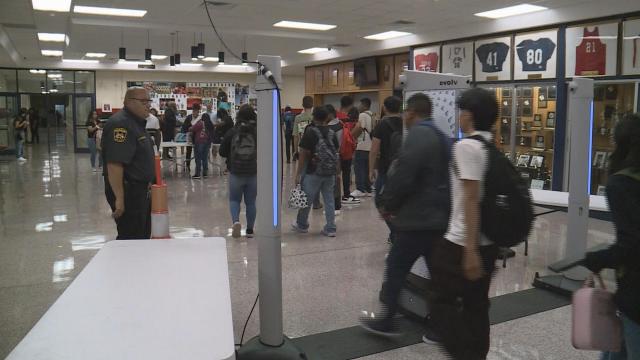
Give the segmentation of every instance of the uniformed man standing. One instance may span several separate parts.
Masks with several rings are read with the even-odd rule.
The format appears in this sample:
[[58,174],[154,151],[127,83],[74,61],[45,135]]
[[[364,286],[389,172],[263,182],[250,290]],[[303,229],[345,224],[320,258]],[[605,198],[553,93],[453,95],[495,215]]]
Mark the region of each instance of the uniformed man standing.
[[127,90],[124,101],[124,109],[112,116],[105,125],[102,138],[102,152],[104,168],[106,198],[113,212],[112,216],[116,221],[118,234],[117,239],[149,239],[151,234],[151,209],[149,188],[154,179],[154,152],[151,138],[145,129],[146,119],[149,115],[150,105],[149,93],[143,88],[133,87]]

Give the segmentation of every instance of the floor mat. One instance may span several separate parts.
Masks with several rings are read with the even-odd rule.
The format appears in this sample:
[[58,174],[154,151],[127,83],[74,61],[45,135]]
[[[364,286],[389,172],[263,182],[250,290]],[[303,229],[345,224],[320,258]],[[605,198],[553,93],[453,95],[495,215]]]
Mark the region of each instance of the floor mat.
[[[416,344],[422,342],[423,329],[420,322],[402,318],[400,322],[400,327],[402,331],[402,335],[390,338],[374,335],[357,326],[291,339],[300,349],[306,353],[309,360],[343,360],[352,359],[387,351]],[[495,324],[509,321],[558,308],[570,304],[570,300],[566,298],[544,290],[535,288],[491,298],[490,323]]]

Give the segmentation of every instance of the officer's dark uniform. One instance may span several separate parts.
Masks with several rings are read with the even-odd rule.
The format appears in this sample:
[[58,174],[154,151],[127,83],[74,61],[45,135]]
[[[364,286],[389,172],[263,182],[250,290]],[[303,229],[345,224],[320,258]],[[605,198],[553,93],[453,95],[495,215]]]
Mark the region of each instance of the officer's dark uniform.
[[125,211],[123,215],[116,220],[118,235],[117,239],[149,239],[151,234],[151,208],[149,187],[154,181],[155,174],[154,169],[154,153],[151,138],[145,129],[146,120],[138,117],[130,112],[126,108],[114,115],[108,120],[103,130],[102,143],[102,153],[104,165],[105,189],[106,198],[112,210],[115,210],[115,196],[108,180],[108,162],[122,163],[124,167],[124,193]]

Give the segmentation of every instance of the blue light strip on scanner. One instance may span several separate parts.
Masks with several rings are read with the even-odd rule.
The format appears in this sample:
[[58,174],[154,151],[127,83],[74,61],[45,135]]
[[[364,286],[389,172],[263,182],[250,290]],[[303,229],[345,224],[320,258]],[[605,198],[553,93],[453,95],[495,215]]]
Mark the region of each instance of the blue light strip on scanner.
[[273,218],[273,226],[277,228],[279,221],[279,216],[278,212],[279,206],[278,175],[278,167],[279,159],[278,155],[279,115],[278,95],[277,90],[272,91],[273,96],[273,100],[272,143],[272,174]]

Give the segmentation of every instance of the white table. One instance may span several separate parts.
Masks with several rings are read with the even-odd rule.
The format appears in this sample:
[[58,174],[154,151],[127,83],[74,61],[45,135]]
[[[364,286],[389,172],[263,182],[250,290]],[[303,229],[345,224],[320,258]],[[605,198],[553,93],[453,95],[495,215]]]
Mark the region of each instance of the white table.
[[190,238],[188,239],[111,241],[104,246],[8,357],[9,360],[24,359],[70,360],[157,359],[175,360],[180,359],[235,359],[235,354],[225,238]]
[[[557,207],[565,208],[568,207],[569,197],[569,192],[563,192],[544,190],[531,189],[532,199],[534,205]],[[589,209],[595,211],[608,212],[609,210],[605,196],[590,195],[590,200]]]
[[178,159],[178,155],[177,148],[180,147],[193,147],[193,144],[189,142],[162,141],[160,147],[161,153],[163,148],[175,149],[175,151],[173,151],[173,157],[172,159],[168,159],[162,158],[162,161],[167,161],[173,164],[176,171],[178,170],[179,163]]

